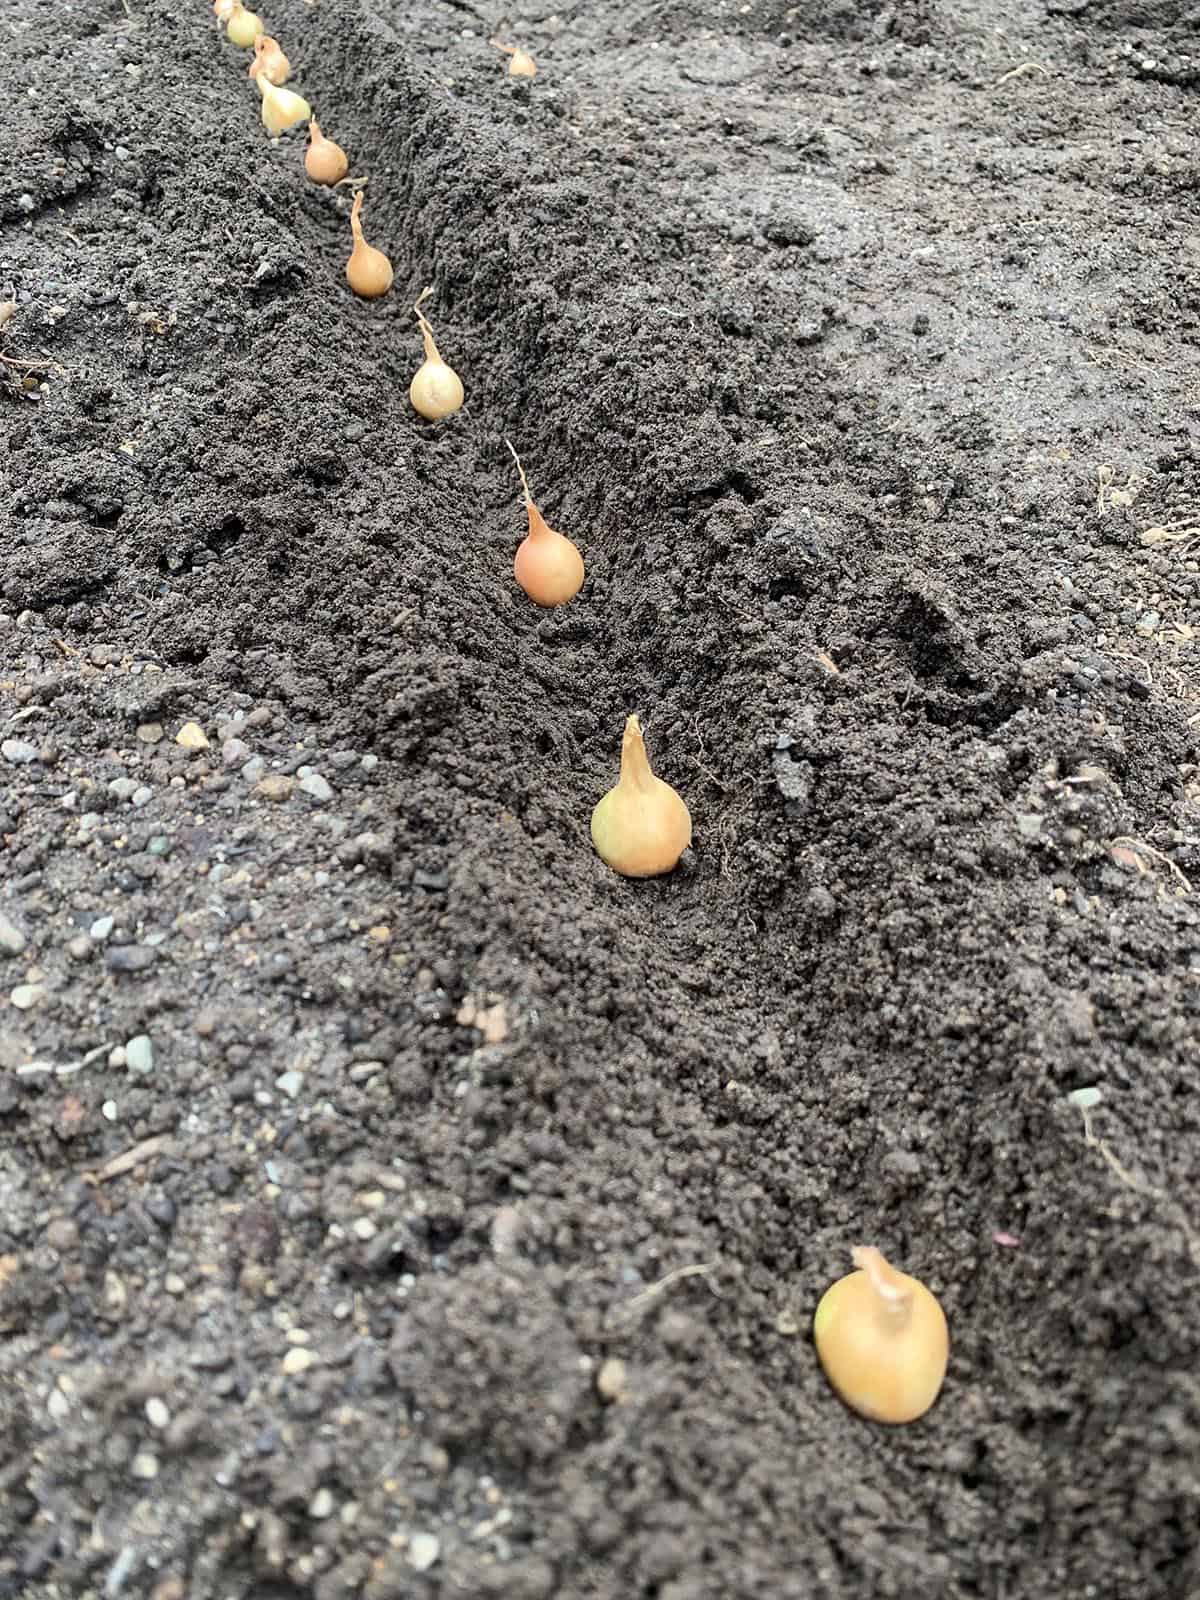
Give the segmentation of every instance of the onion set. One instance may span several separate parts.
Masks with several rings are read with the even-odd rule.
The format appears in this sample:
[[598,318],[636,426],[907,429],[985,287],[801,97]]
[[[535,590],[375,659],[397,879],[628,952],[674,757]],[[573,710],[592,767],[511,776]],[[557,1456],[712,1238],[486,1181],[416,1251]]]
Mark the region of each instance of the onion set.
[[520,47],[493,39],[493,46],[509,56],[508,76],[532,78],[537,74],[537,66],[532,56]]
[[915,1421],[935,1403],[945,1377],[949,1353],[948,1327],[941,1304],[924,1284],[892,1267],[877,1248],[860,1246],[851,1253],[856,1270],[832,1284],[821,1299],[814,1317],[813,1331],[818,1356],[831,1385],[847,1405],[870,1420],[891,1423]]
[[229,42],[240,48],[252,48],[263,29],[263,25],[258,15],[248,10],[239,0],[235,0],[226,17],[226,36]]
[[259,88],[262,99],[261,115],[263,123],[272,138],[277,138],[284,132],[311,118],[311,107],[306,99],[290,90],[278,87],[263,73],[259,73],[255,80]]
[[290,63],[277,41],[264,33],[260,33],[254,43],[254,58],[248,70],[248,75],[254,79],[264,75],[271,84],[279,86],[285,83],[291,72]]
[[463,386],[457,374],[443,359],[438,349],[431,326],[419,307],[432,290],[426,288],[413,307],[423,338],[425,359],[410,383],[409,398],[414,410],[427,420],[436,421],[456,412],[462,407],[464,400]]
[[585,570],[583,559],[576,545],[568,538],[550,527],[532,500],[524,470],[513,446],[505,440],[514,459],[521,482],[528,521],[528,533],[518,548],[514,562],[514,573],[517,583],[536,604],[548,608],[564,604],[574,598],[584,582]]
[[350,222],[354,243],[345,270],[347,280],[353,292],[361,298],[370,299],[381,297],[390,290],[393,280],[393,271],[389,258],[381,251],[365,242],[360,218],[363,197],[361,192],[355,195],[351,211]]
[[618,784],[598,802],[591,817],[591,834],[595,849],[608,866],[623,876],[644,878],[670,873],[692,841],[691,815],[680,795],[651,769],[638,716],[629,715],[624,731]]
[[337,185],[346,175],[349,167],[348,159],[342,147],[324,135],[314,116],[309,123],[309,142],[305,156],[305,171],[312,182],[329,186]]

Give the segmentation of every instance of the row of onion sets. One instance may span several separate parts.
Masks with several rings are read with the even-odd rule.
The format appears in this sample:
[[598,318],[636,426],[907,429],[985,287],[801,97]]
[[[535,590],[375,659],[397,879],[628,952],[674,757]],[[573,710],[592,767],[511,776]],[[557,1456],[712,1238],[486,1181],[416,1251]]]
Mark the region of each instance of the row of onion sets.
[[[617,872],[627,877],[652,877],[672,871],[691,844],[692,828],[688,808],[676,791],[652,772],[638,718],[630,715],[623,737],[619,783],[596,805],[590,830],[600,857]],[[263,122],[273,139],[307,122],[309,134],[304,163],[309,179],[322,185],[359,184],[364,180],[348,178],[349,161],[342,147],[323,133],[306,98],[284,86],[293,69],[279,42],[266,33],[261,19],[238,0],[214,0],[214,10],[231,44],[254,52],[248,73],[260,89]],[[554,608],[571,602],[585,583],[585,563],[576,543],[548,525],[532,498],[520,459],[510,443],[523,495],[529,527],[514,559],[514,579],[527,596],[542,608]],[[437,422],[461,410],[465,399],[462,380],[442,356],[422,305],[431,291],[426,289],[413,307],[424,344],[424,360],[410,383],[409,398],[414,410],[427,421]],[[353,246],[345,271],[350,288],[363,299],[377,299],[391,289],[394,273],[388,256],[364,239],[361,216],[363,197],[360,187],[354,197],[350,218]],[[497,44],[510,55],[508,72],[513,77],[532,77],[537,71],[533,58],[513,45]]]
[[[852,1409],[878,1423],[914,1422],[933,1405],[943,1384],[949,1357],[948,1325],[940,1303],[922,1282],[895,1269],[875,1247],[858,1247],[852,1252],[854,1270],[834,1284],[821,1299],[814,1317],[813,1334],[818,1357],[833,1388]],[[305,97],[285,87],[292,67],[280,44],[266,33],[260,18],[237,0],[214,0],[214,9],[230,43],[254,51],[248,74],[260,89],[262,120],[272,139],[307,123],[305,170],[311,182],[327,186],[352,185],[356,189],[351,212],[352,250],[345,269],[349,287],[361,299],[374,300],[390,292],[394,273],[387,254],[364,240],[362,223],[362,179],[350,177],[347,153],[322,131]],[[692,844],[692,824],[688,807],[676,790],[652,771],[638,716],[629,715],[623,734],[618,783],[597,802],[591,817],[591,838],[600,857],[615,872],[630,879],[650,878],[672,872]],[[546,609],[573,602],[585,580],[585,564],[577,544],[548,525],[532,498],[524,469],[509,441],[529,523],[514,560],[514,579],[531,601]],[[459,411],[464,403],[463,383],[441,354],[422,305],[431,291],[427,288],[413,307],[424,344],[424,359],[409,388],[412,408],[425,420],[435,423]],[[509,55],[509,76],[531,78],[538,72],[531,55],[517,47],[492,41]]]

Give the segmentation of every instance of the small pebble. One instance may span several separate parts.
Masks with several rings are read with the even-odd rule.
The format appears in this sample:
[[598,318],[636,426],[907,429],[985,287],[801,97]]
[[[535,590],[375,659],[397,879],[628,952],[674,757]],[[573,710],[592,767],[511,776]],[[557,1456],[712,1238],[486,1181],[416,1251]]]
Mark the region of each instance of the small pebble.
[[292,778],[282,774],[268,774],[256,783],[254,792],[264,799],[275,802],[287,801],[293,792],[294,784]]
[[237,738],[228,738],[222,745],[222,762],[227,767],[243,767],[250,758],[252,753],[248,745],[243,741]]
[[131,796],[131,804],[136,808],[140,808],[146,805],[153,796],[153,790],[146,786],[140,786],[135,790]]
[[173,1296],[181,1296],[186,1290],[186,1281],[176,1273],[169,1273],[165,1276],[163,1285],[165,1292]]
[[108,1064],[111,1068],[120,1069],[125,1067],[127,1060],[127,1054],[124,1046],[119,1045],[113,1047],[108,1056]]
[[160,742],[164,736],[164,730],[161,723],[151,722],[139,725],[136,731],[136,736],[140,742],[151,745]]
[[120,800],[128,799],[140,787],[134,779],[127,777],[119,777],[111,781],[108,785],[108,791]]
[[193,752],[200,752],[209,748],[209,740],[200,725],[192,720],[182,726],[175,736],[175,742],[186,750]]
[[417,1533],[410,1539],[408,1554],[409,1564],[418,1572],[428,1571],[438,1560],[440,1555],[440,1541],[436,1536],[426,1533]]
[[134,945],[115,946],[105,952],[105,963],[111,972],[135,972],[142,971],[153,965],[156,958],[155,950],[145,945]]
[[45,994],[45,989],[39,985],[26,983],[17,986],[11,991],[10,998],[11,1003],[17,1010],[27,1010],[33,1007]]
[[360,1241],[367,1242],[376,1237],[378,1230],[376,1223],[368,1217],[361,1217],[356,1219],[352,1225],[352,1231]]
[[304,1075],[298,1071],[290,1070],[276,1078],[275,1085],[287,1098],[294,1100],[301,1091],[304,1081]]
[[308,1370],[316,1362],[316,1357],[311,1350],[303,1346],[295,1346],[288,1350],[281,1363],[281,1369],[285,1376],[297,1376]]
[[130,1465],[130,1469],[132,1476],[140,1480],[149,1481],[157,1477],[159,1470],[159,1463],[157,1457],[149,1451],[142,1451],[135,1455]]
[[147,1075],[153,1070],[154,1062],[152,1042],[149,1036],[142,1034],[134,1037],[127,1041],[125,1051],[128,1070],[137,1075]]
[[322,1487],[317,1490],[309,1504],[308,1511],[310,1518],[317,1520],[323,1520],[329,1517],[334,1509],[334,1498],[331,1491],[327,1487]]
[[108,1099],[103,1102],[101,1106],[101,1114],[108,1122],[115,1122],[118,1118],[118,1107],[115,1101]]
[[377,768],[379,761],[378,756],[369,753],[362,756],[360,764],[362,770],[369,773],[373,771]]
[[94,920],[89,929],[89,936],[93,941],[100,942],[106,939],[111,933],[115,924],[115,919],[111,916],[103,916]]
[[61,1421],[68,1415],[71,1409],[70,1399],[56,1386],[51,1392],[47,1401],[47,1410],[50,1416],[56,1421]]
[[72,1250],[79,1243],[79,1227],[70,1217],[59,1217],[51,1220],[46,1229],[46,1241],[50,1248],[60,1253]]
[[26,936],[19,927],[4,914],[0,912],[0,951],[10,955],[18,955],[26,948],[27,942]]
[[325,804],[334,798],[334,791],[326,779],[316,772],[310,772],[301,778],[299,786],[301,791],[320,804]]
[[8,739],[0,743],[0,752],[6,761],[15,765],[22,765],[31,763],[37,760],[38,754],[37,748],[28,742],[16,739]]
[[171,1419],[171,1413],[162,1399],[157,1396],[152,1396],[146,1401],[145,1412],[150,1425],[156,1429],[161,1430],[167,1427]]
[[258,784],[266,772],[266,760],[260,756],[253,756],[241,767],[241,777],[252,786]]
[[627,1369],[625,1363],[618,1357],[609,1357],[601,1364],[595,1379],[597,1392],[602,1400],[610,1403],[620,1400],[626,1391],[627,1377]]

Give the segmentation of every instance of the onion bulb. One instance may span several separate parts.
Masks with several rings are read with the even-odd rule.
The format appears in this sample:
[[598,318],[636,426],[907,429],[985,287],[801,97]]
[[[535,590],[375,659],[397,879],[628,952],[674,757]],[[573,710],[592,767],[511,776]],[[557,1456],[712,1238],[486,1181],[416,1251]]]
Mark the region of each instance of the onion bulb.
[[463,385],[457,374],[443,359],[437,347],[431,326],[420,309],[421,303],[431,291],[426,288],[413,307],[423,336],[425,359],[410,383],[409,398],[413,408],[427,420],[436,421],[458,411],[464,403]]
[[332,186],[340,182],[348,172],[349,162],[344,150],[334,141],[324,136],[315,117],[310,119],[309,126],[310,141],[305,156],[305,167],[308,177],[315,183]]
[[272,138],[276,138],[289,129],[311,118],[311,107],[305,98],[289,90],[278,87],[268,79],[265,73],[259,73],[255,80],[259,87],[262,99],[261,119]]
[[282,85],[290,75],[291,69],[289,61],[276,40],[264,34],[260,34],[254,42],[254,58],[248,70],[248,74],[252,79],[263,75],[274,85]]
[[629,715],[624,729],[619,781],[597,804],[591,818],[591,836],[597,852],[610,868],[624,876],[644,878],[671,872],[692,840],[690,811],[678,793],[651,770],[638,717]]
[[545,607],[558,606],[572,600],[584,583],[585,567],[580,551],[569,538],[549,527],[531,498],[524,470],[513,446],[506,440],[520,476],[528,519],[528,533],[518,548],[514,563],[514,573],[517,583],[536,604]]
[[877,1248],[860,1246],[851,1253],[856,1269],[829,1288],[821,1299],[814,1318],[814,1337],[819,1359],[834,1389],[850,1408],[877,1422],[900,1423],[916,1420],[931,1407],[939,1394],[948,1365],[949,1339],[946,1318],[939,1302],[924,1284],[892,1267]]
[[230,43],[242,48],[252,48],[258,37],[263,31],[263,25],[258,15],[247,9],[240,0],[236,0],[226,16],[226,35]]
[[350,222],[354,244],[345,269],[347,281],[355,294],[364,299],[378,298],[386,294],[392,286],[393,271],[389,258],[381,251],[365,242],[360,219],[363,197],[360,191],[355,196],[351,211]]
[[509,55],[508,75],[512,77],[520,77],[533,78],[537,72],[537,66],[532,56],[520,47],[493,39],[492,44],[501,51]]

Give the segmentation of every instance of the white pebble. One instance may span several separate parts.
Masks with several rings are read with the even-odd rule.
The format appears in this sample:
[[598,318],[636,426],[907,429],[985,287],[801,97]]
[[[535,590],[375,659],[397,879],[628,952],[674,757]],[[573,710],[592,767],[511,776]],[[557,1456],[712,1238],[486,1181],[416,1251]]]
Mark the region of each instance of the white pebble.
[[11,991],[10,1000],[13,1006],[19,1010],[27,1010],[31,1008],[43,998],[45,990],[42,986],[34,984],[22,984],[17,986]]
[[304,1075],[300,1072],[293,1069],[280,1075],[275,1081],[275,1087],[288,1098],[294,1100],[301,1091],[304,1081]]
[[108,1065],[114,1069],[124,1068],[127,1060],[126,1047],[118,1045],[112,1048],[108,1056]]
[[56,1386],[51,1392],[47,1401],[47,1410],[52,1419],[59,1421],[63,1420],[69,1413],[71,1409],[70,1399]]
[[288,1350],[282,1361],[281,1368],[285,1376],[294,1376],[302,1374],[310,1368],[316,1362],[316,1356],[311,1350],[303,1346],[296,1346]]
[[440,1541],[436,1536],[426,1533],[419,1533],[410,1538],[408,1555],[409,1563],[417,1572],[428,1571],[437,1561],[440,1555]]
[[139,1075],[146,1075],[153,1070],[154,1060],[152,1042],[149,1036],[142,1034],[127,1041],[125,1049],[127,1070]]
[[156,1396],[152,1396],[146,1401],[145,1412],[150,1425],[156,1429],[161,1430],[167,1427],[171,1419],[171,1413],[162,1399]]
[[146,805],[153,796],[153,790],[145,786],[139,786],[133,793],[131,797],[131,803],[136,808],[140,808]]
[[115,925],[115,919],[111,916],[103,916],[93,921],[89,929],[89,937],[96,942],[103,942],[111,933]]
[[310,1518],[317,1520],[322,1520],[328,1518],[334,1510],[334,1499],[330,1490],[324,1486],[317,1490],[309,1504],[308,1511]]
[[157,1458],[152,1452],[144,1451],[135,1455],[129,1468],[133,1477],[146,1481],[150,1481],[157,1477],[159,1470],[159,1463]]
[[108,1122],[115,1122],[118,1118],[119,1113],[117,1103],[110,1099],[103,1101],[101,1108],[101,1114]]
[[360,1241],[366,1242],[376,1237],[378,1229],[374,1221],[368,1217],[358,1217],[352,1225],[352,1231]]
[[334,798],[334,792],[327,780],[318,773],[310,771],[307,775],[301,777],[299,786],[302,791],[319,804],[325,804]]

